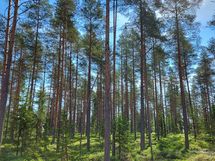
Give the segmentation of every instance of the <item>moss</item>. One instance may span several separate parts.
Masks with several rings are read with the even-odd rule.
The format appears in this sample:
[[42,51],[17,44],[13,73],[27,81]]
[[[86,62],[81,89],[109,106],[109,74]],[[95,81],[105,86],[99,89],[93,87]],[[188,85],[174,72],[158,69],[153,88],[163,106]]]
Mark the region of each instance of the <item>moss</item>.
[[[99,140],[99,139],[96,135],[92,135],[91,142],[91,147],[90,152],[87,152],[86,147],[86,138],[87,137],[83,136],[82,141],[82,147],[80,152],[80,135],[75,135],[75,137],[69,142],[68,147],[68,157],[64,152],[56,153],[56,144],[51,144],[51,138],[48,139],[49,143],[45,149],[42,143],[37,145],[32,145],[25,149],[23,156],[16,156],[16,146],[9,144],[4,144],[1,146],[0,161],[23,161],[28,160],[47,161],[59,161],[64,159],[67,157],[71,161],[99,161],[103,160],[104,151],[103,148],[103,139]],[[192,136],[190,136],[190,151],[184,151],[184,134],[170,134],[165,138],[161,138],[158,142],[155,138],[155,135],[153,135],[153,154],[156,161],[202,161],[206,160],[211,161],[215,160],[215,147],[212,143],[208,136],[203,135],[198,137],[197,141],[194,140]],[[133,137],[129,138],[129,144],[128,151],[126,155],[128,161],[145,161],[150,160],[151,156],[150,149],[146,140],[146,149],[143,151],[140,150],[140,134],[138,133],[138,137],[135,142]],[[112,157],[112,161],[119,161],[117,157]],[[118,149],[116,149],[116,153],[118,154]],[[118,145],[116,147],[118,148]]]
[[188,159],[186,160],[188,161],[215,161],[215,154],[197,154],[192,156]]

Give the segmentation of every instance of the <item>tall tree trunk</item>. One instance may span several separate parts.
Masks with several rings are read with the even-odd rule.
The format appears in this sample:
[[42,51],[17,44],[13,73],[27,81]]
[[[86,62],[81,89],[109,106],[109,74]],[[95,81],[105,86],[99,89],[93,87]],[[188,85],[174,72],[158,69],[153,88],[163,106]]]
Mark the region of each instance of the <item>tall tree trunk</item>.
[[[88,107],[87,104],[87,83],[85,80],[85,87],[84,85],[85,88],[84,93],[83,108],[83,129],[86,129],[86,122],[87,108]],[[82,131],[83,133],[86,132],[86,130],[84,131],[85,130]],[[85,75],[87,75],[86,72]]]
[[[37,17],[36,26],[35,41],[34,49],[33,58],[33,65],[32,69],[31,82],[30,88],[29,99],[29,109],[33,109],[33,102],[34,104],[33,98],[34,84],[36,80],[36,67],[38,62],[37,61],[38,42],[39,32],[40,15],[38,14],[40,14],[40,10],[38,6],[37,11]],[[38,1],[37,5],[41,2],[39,1]]]
[[129,120],[129,103],[128,88],[128,55],[126,51],[125,56],[125,106],[124,113],[124,117],[128,122]]
[[194,137],[196,141],[197,134],[196,129],[196,122],[195,118],[194,113],[192,102],[190,90],[189,83],[188,75],[187,68],[187,62],[188,61],[184,60],[185,66],[185,74],[187,89],[188,95],[190,108],[192,121],[193,129]]
[[74,137],[75,131],[75,122],[76,114],[77,100],[77,95],[78,81],[78,72],[79,64],[78,66],[79,61],[78,63],[79,59],[79,54],[77,51],[76,58],[76,70],[75,81],[75,85],[74,98],[75,100],[74,101],[73,116],[73,120],[72,118],[73,122],[73,130],[72,133]]
[[[15,64],[13,62],[12,71],[11,70],[12,74],[10,84],[10,94],[8,95],[10,95],[8,107],[7,106],[8,110],[7,108],[6,124],[5,127],[6,125],[5,130],[5,137],[4,137],[6,140],[8,132],[9,118],[10,120],[11,107],[13,99],[13,92],[14,78],[15,73],[14,68],[15,68]],[[16,58],[15,53],[14,55],[14,61]]]
[[87,150],[90,151],[90,130],[91,122],[90,124],[91,120],[90,118],[91,108],[91,63],[92,59],[91,61],[92,53],[92,44],[93,46],[92,41],[92,25],[90,25],[90,37],[89,48],[88,63],[88,79],[87,94],[87,121],[86,128],[87,144]]
[[146,53],[145,37],[144,28],[144,23],[143,25],[144,20],[143,20],[145,13],[145,9],[142,2],[141,3],[141,13],[140,17],[141,25],[141,64],[142,62],[141,66],[143,71],[142,72],[144,73],[140,74],[145,78],[143,78],[145,94],[146,107],[147,123],[148,135],[149,139],[149,143],[151,154],[151,160],[153,160],[153,154],[152,145],[151,130],[151,126],[150,109],[149,104],[148,87],[148,77],[147,70]]
[[141,94],[141,106],[140,123],[141,121],[140,129],[141,135],[140,144],[141,150],[144,150],[145,148],[145,120],[144,116],[145,118],[144,112],[145,114],[144,105],[144,79],[143,81],[144,74],[143,69],[144,71],[144,51],[145,53],[144,45],[144,41],[143,24],[143,5],[141,1],[140,4],[140,26],[141,38],[140,42],[141,40],[141,50],[140,57],[141,61],[140,65],[140,69],[141,75],[140,73],[141,81],[141,86],[140,84],[141,88],[140,90]]
[[19,0],[15,0],[14,3],[14,13],[12,25],[10,34],[10,38],[9,49],[7,53],[4,53],[4,58],[6,55],[7,59],[6,67],[5,71],[2,76],[1,92],[0,105],[0,144],[1,146],[2,139],[4,118],[6,107],[8,95],[9,81],[10,77],[10,73],[12,58],[13,49],[14,45],[16,29],[18,13],[19,4]]
[[13,106],[12,114],[13,118],[12,116],[11,126],[11,130],[10,135],[12,144],[14,141],[14,134],[17,128],[16,119],[17,114],[19,105],[20,98],[20,94],[23,80],[22,76],[23,74],[23,69],[24,65],[23,58],[23,53],[21,49],[21,52],[18,64],[18,72],[16,78],[17,76],[17,80],[15,92]]
[[106,161],[110,161],[110,131],[111,127],[110,118],[110,81],[110,59],[109,42],[109,30],[110,26],[109,22],[110,16],[109,18],[110,8],[110,1],[108,0],[106,0],[106,18],[105,35],[105,79],[105,101],[104,118],[104,125],[105,133],[104,154],[104,160]]
[[58,128],[57,136],[58,134],[57,139],[57,146],[56,151],[58,152],[60,147],[61,131],[61,125],[62,123],[61,116],[63,96],[64,82],[65,81],[64,76],[64,63],[65,57],[64,59],[65,55],[65,28],[63,28],[62,45],[62,49],[60,47],[60,50],[62,50],[61,59],[61,68],[59,80],[59,103],[58,101],[59,105],[58,111],[57,130]]
[[100,74],[99,83],[99,117],[98,115],[99,119],[99,126],[100,130],[99,137],[101,136],[102,132],[101,130],[103,126],[104,122],[104,107],[103,94],[104,96],[103,91],[103,85],[102,87],[103,78],[102,80],[103,74],[103,65],[100,65],[100,72],[99,76]]
[[134,46],[133,48],[133,53],[132,57],[133,55],[132,69],[133,75],[132,80],[133,86],[132,84],[133,88],[133,116],[134,128],[133,126],[134,130],[134,135],[135,141],[137,137],[136,133],[137,129],[136,118],[136,90],[135,79],[136,81],[135,74],[135,57]]
[[62,45],[62,33],[61,28],[60,26],[59,41],[59,46],[58,57],[57,72],[57,77],[54,78],[57,79],[56,84],[56,91],[55,104],[54,108],[55,107],[53,115],[54,123],[53,134],[52,132],[53,138],[53,143],[55,140],[55,135],[58,124],[59,111],[59,107],[60,93],[60,87],[61,71],[61,66],[62,60],[61,56],[62,52],[61,53]]
[[116,37],[117,21],[117,0],[113,0],[113,26],[114,24],[113,31],[114,29],[113,33],[114,31],[113,40],[113,133],[112,138],[113,136],[112,150],[112,154],[114,157],[116,152],[115,145],[115,127],[116,122],[115,118],[116,112]]
[[151,155],[151,160],[153,160],[153,152],[152,145],[151,126],[151,117],[149,103],[148,85],[148,78],[147,69],[146,54],[145,39],[144,40],[144,60],[143,58],[144,62],[143,61],[144,65],[144,77],[145,93],[146,107],[147,113],[146,111],[147,117],[147,127],[148,131],[149,143]]
[[10,22],[11,14],[12,0],[9,0],[8,3],[8,8],[7,17],[7,21],[5,33],[5,39],[4,54],[4,60],[3,64],[2,79],[3,79],[4,74],[6,70],[7,65],[8,51],[9,44],[10,28]]
[[[69,120],[71,128],[70,132],[70,136],[71,138],[74,137],[74,126],[75,126],[72,113],[72,48],[71,46],[69,57]],[[72,44],[71,45],[72,47]],[[74,114],[74,111],[73,112]]]
[[177,40],[177,44],[178,60],[178,68],[179,72],[180,86],[181,98],[181,102],[183,113],[183,123],[184,127],[185,143],[185,149],[189,149],[189,144],[188,127],[187,110],[185,98],[184,88],[183,75],[183,71],[182,58],[181,49],[180,40],[180,36],[179,32],[180,32],[179,28],[178,11],[177,6],[175,7],[176,17],[176,26]]
[[160,99],[161,113],[162,114],[161,118],[161,122],[162,128],[161,126],[162,131],[161,134],[162,136],[166,136],[166,131],[165,118],[165,114],[163,102],[163,95],[162,80],[161,66],[161,62],[159,62],[159,77],[160,91]]
[[155,116],[156,126],[155,125],[157,139],[159,140],[160,138],[160,118],[159,120],[160,116],[160,113],[158,107],[158,103],[157,88],[157,80],[156,67],[155,52],[154,55],[154,84],[155,98],[155,103],[154,101],[156,114]]
[[133,133],[134,129],[134,119],[133,115],[134,117],[133,103],[133,95],[132,82],[130,84],[130,93],[129,97],[130,101],[129,103],[130,107],[130,132]]
[[124,90],[123,75],[123,57],[121,52],[120,59],[121,59],[120,62],[121,60],[120,65],[121,70],[120,68],[121,72],[120,70],[121,82],[121,113],[123,116],[124,110]]

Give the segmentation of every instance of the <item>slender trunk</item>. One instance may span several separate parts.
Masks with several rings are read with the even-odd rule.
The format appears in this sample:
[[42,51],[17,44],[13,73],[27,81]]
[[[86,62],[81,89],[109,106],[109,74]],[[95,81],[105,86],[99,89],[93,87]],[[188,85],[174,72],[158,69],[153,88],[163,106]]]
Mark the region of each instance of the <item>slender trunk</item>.
[[102,126],[104,122],[104,114],[103,116],[104,112],[103,97],[103,90],[102,81],[103,83],[102,76],[102,71],[103,73],[102,69],[102,65],[100,65],[100,72],[99,77],[100,75],[99,80],[99,107],[98,105],[99,111],[98,115],[99,119],[98,117],[99,123],[99,130],[100,128],[99,133],[99,138],[101,135],[102,130],[101,132],[101,130],[103,126]]
[[[145,94],[146,107],[147,123],[148,135],[149,139],[149,143],[151,154],[151,160],[153,160],[153,154],[152,145],[151,130],[151,126],[150,109],[149,104],[148,87],[148,76],[147,72],[146,51],[145,39],[143,19],[145,14],[145,7],[144,9],[143,5],[141,1],[141,13],[140,17],[141,25],[141,62],[142,72],[144,73],[140,74],[144,77],[143,79]],[[143,114],[142,117],[144,114],[143,112]],[[142,80],[142,77],[141,78]]]
[[158,141],[160,138],[160,118],[159,120],[160,116],[160,113],[158,109],[158,103],[157,88],[157,80],[156,67],[155,52],[154,54],[154,82],[155,96],[155,109],[156,113],[155,117],[157,118],[155,118],[156,124],[155,128],[156,130],[156,134]]
[[[70,135],[71,138],[74,137],[74,122],[72,114],[72,48],[69,50],[71,50],[69,56],[69,120],[71,128]],[[73,112],[74,114],[74,111]]]
[[207,101],[209,112],[209,129],[211,136],[212,134],[212,129],[213,121],[213,117],[212,119],[213,115],[211,105],[210,94],[209,87],[208,83],[209,84],[207,80],[206,85],[206,95]]
[[166,134],[170,133],[169,132],[169,129],[168,116],[167,104],[166,93],[166,86],[165,79],[163,84],[164,90],[164,106],[166,110],[165,109],[166,120],[165,118],[166,124]]
[[[39,26],[40,20],[39,22],[40,16],[39,18],[40,14],[39,16],[40,10],[38,6],[37,13],[37,19],[36,26],[35,41],[34,49],[33,58],[33,65],[31,79],[30,91],[29,96],[29,109],[33,109],[33,102],[34,104],[33,99],[34,83],[36,80],[36,67],[38,62],[37,61],[38,42],[39,30]],[[39,1],[37,4],[37,6],[39,2],[40,3]]]
[[8,51],[9,44],[10,42],[9,43],[10,29],[10,20],[11,16],[10,18],[11,14],[12,0],[9,0],[8,3],[8,8],[7,17],[7,21],[5,33],[5,39],[4,54],[4,60],[3,64],[2,79],[3,79],[4,74],[6,70],[7,65]]
[[88,80],[87,95],[87,123],[86,128],[87,144],[87,150],[90,151],[90,128],[91,122],[90,124],[91,120],[90,118],[91,108],[91,64],[92,48],[92,26],[90,23],[90,37],[89,48],[88,63]]
[[21,88],[23,80],[22,76],[23,74],[23,65],[24,67],[23,60],[23,53],[21,49],[21,54],[19,60],[18,69],[17,78],[17,82],[15,91],[14,100],[13,105],[14,103],[13,109],[12,116],[13,114],[11,125],[11,133],[10,131],[11,138],[11,142],[14,142],[14,134],[16,130],[17,126],[16,125],[16,118],[18,110],[19,105],[20,97]]
[[76,69],[75,84],[74,98],[75,100],[74,101],[73,116],[73,120],[72,118],[73,122],[73,137],[75,133],[75,122],[76,114],[77,100],[77,95],[78,81],[78,65],[79,61],[78,63],[79,57],[78,58],[79,55],[77,51],[76,60]]
[[148,87],[148,79],[147,68],[146,55],[145,38],[144,41],[144,60],[143,58],[144,62],[143,61],[144,65],[144,78],[145,92],[146,108],[147,112],[146,110],[147,118],[147,127],[148,131],[149,143],[151,155],[151,160],[153,160],[153,154],[152,143],[152,139],[151,132],[152,134],[151,127],[151,117],[149,103]]
[[52,88],[53,94],[52,92],[52,97],[50,96],[51,97],[50,110],[50,126],[52,130],[50,130],[51,133],[54,137],[55,121],[55,117],[54,119],[55,114],[56,102],[55,104],[56,98],[56,92],[57,92],[56,88],[57,80],[56,78],[57,70],[55,66],[55,61],[53,61],[52,65],[53,67],[51,83],[50,90],[50,92]]
[[134,115],[133,106],[133,97],[132,99],[133,95],[133,91],[131,83],[130,86],[130,97],[129,95],[130,99],[130,104],[129,102],[130,108],[130,132],[133,133],[134,129],[134,120],[133,113]]
[[53,138],[53,143],[55,140],[55,135],[58,124],[57,119],[58,121],[59,113],[58,115],[59,107],[60,91],[60,86],[61,70],[61,61],[62,63],[61,57],[62,39],[61,41],[62,37],[61,28],[60,26],[60,30],[59,45],[58,58],[57,73],[57,77],[54,79],[57,79],[56,84],[56,88],[55,86],[56,90],[55,102],[55,106],[53,107],[55,107],[53,115],[54,122],[53,133],[52,132]]
[[134,80],[132,80],[133,86],[133,122],[134,126],[133,124],[134,128],[133,126],[134,131],[134,135],[135,141],[137,137],[136,133],[137,129],[136,120],[136,90],[135,79],[136,81],[135,74],[135,57],[134,46],[133,48],[133,58],[132,67],[133,75],[132,79]]
[[141,75],[140,73],[141,81],[141,110],[140,119],[141,123],[140,128],[141,135],[140,144],[141,150],[144,150],[145,148],[145,123],[144,112],[145,114],[144,109],[144,79],[143,81],[144,74],[143,70],[144,70],[144,41],[143,24],[143,5],[141,1],[140,3],[140,24],[141,40],[141,48],[140,59],[141,57],[140,69]]
[[160,99],[161,111],[162,117],[161,115],[162,120],[161,118],[162,130],[162,134],[160,135],[166,136],[166,132],[165,117],[165,113],[163,103],[163,95],[162,80],[161,66],[161,62],[159,62],[159,77],[160,91]]
[[110,131],[111,127],[110,120],[110,86],[111,82],[110,81],[110,59],[109,42],[109,33],[110,21],[109,23],[110,1],[108,0],[106,0],[106,18],[105,35],[105,79],[105,101],[104,118],[104,123],[105,135],[104,152],[105,150],[104,159],[106,161],[110,161]]
[[185,98],[184,88],[183,75],[183,70],[181,54],[180,38],[179,31],[179,26],[178,13],[177,6],[175,7],[176,15],[176,24],[177,40],[177,44],[178,60],[178,66],[179,74],[180,84],[181,98],[181,102],[183,113],[183,121],[184,127],[185,143],[185,149],[189,149],[189,144],[188,127],[187,110]]
[[[59,102],[58,115],[57,130],[58,128],[57,136],[58,134],[57,139],[57,146],[56,151],[59,151],[60,146],[61,130],[61,123],[62,125],[61,116],[62,106],[63,96],[64,80],[65,82],[64,75],[64,64],[65,48],[65,28],[63,28],[62,45],[61,63],[61,70],[59,80],[60,78],[59,83],[60,83],[59,86]],[[60,49],[61,51],[61,48]]]
[[[5,135],[5,140],[7,137],[8,131],[8,127],[10,116],[11,110],[11,106],[13,98],[13,91],[14,77],[15,74],[14,67],[15,66],[13,62],[12,71],[11,70],[12,74],[12,75],[10,83],[10,92],[9,97],[10,95],[9,102],[7,112],[6,120]],[[16,59],[16,56],[14,56],[14,59]]]
[[121,70],[120,68],[121,72],[120,74],[121,76],[121,113],[123,116],[124,108],[124,89],[123,76],[123,60],[122,53],[120,57],[121,61],[120,66]]
[[185,74],[187,87],[189,102],[191,112],[191,116],[192,120],[193,130],[195,140],[195,142],[197,137],[196,126],[196,122],[195,118],[194,113],[192,102],[190,90],[189,83],[188,75],[187,68],[187,62],[188,61],[184,60],[185,66]]
[[129,105],[128,90],[128,55],[126,51],[125,56],[125,103],[124,116],[127,121],[129,121]]
[[[84,88],[85,86],[84,95],[84,101],[83,104],[84,102],[83,109],[83,129],[86,129],[86,121],[87,107],[87,83],[85,80],[85,84]],[[81,132],[84,132],[82,133],[86,132],[86,130]],[[86,73],[85,75],[87,75]]]
[[115,121],[116,121],[115,119],[116,115],[115,117],[116,109],[116,37],[117,21],[117,0],[113,0],[113,18],[114,26],[113,33],[114,31],[113,36],[114,34],[113,39],[113,133],[112,137],[113,137],[112,150],[112,154],[114,157],[116,152],[115,143]]
[[[11,6],[11,2],[13,1],[9,0],[8,3],[9,3],[8,5],[8,9],[7,22],[5,34],[5,44],[4,51],[5,55],[4,58],[3,69],[2,74],[3,72],[2,78],[3,80],[4,73],[6,69],[7,59],[7,55],[8,49],[9,39],[8,41],[9,35],[10,22]],[[12,74],[12,79],[10,89],[10,96],[8,108],[7,115],[6,125],[5,136],[5,140],[7,136],[8,127],[8,125],[10,114],[11,105],[12,99],[12,93],[13,79],[14,71]]]
[[7,60],[6,67],[5,71],[2,76],[2,82],[1,87],[2,87],[1,91],[0,108],[0,144],[1,146],[2,139],[4,118],[6,107],[8,95],[9,81],[10,77],[10,73],[12,58],[13,49],[14,45],[16,29],[17,21],[18,12],[19,4],[19,0],[15,0],[14,3],[14,13],[12,25],[10,34],[10,38],[9,49],[7,53],[4,53],[4,56],[7,56]]

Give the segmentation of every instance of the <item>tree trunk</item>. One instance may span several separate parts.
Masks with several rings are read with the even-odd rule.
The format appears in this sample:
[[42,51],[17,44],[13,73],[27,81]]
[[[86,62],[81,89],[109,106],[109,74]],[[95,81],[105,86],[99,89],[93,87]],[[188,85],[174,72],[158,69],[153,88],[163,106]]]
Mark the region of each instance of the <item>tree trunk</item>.
[[124,113],[124,117],[128,122],[129,120],[129,103],[128,88],[128,55],[126,51],[125,56],[125,106]]
[[143,24],[143,5],[141,1],[140,4],[140,26],[141,38],[140,42],[141,40],[141,50],[140,57],[141,61],[140,65],[140,69],[141,75],[140,73],[141,81],[141,90],[140,88],[141,96],[141,110],[140,119],[141,123],[140,128],[141,135],[140,144],[141,150],[144,150],[145,148],[145,123],[144,112],[145,114],[144,109],[144,79],[143,81],[144,74],[143,69],[144,71],[144,51],[145,53],[144,48],[144,41]]
[[132,80],[133,86],[133,124],[134,128],[133,126],[134,131],[134,135],[135,141],[137,137],[136,133],[137,129],[136,120],[136,90],[135,79],[136,81],[135,74],[135,57],[134,46],[133,49],[133,58],[132,69],[133,75],[132,79],[134,80]]
[[38,6],[37,15],[36,27],[35,40],[34,50],[33,59],[33,65],[31,79],[30,91],[29,96],[29,109],[33,109],[33,103],[34,103],[33,99],[34,83],[36,80],[36,67],[38,62],[37,61],[37,54],[38,42],[39,30],[39,26],[40,20],[39,22],[40,16],[39,18],[40,10]]
[[155,103],[154,101],[156,114],[155,116],[156,126],[155,125],[157,139],[159,140],[160,138],[160,118],[159,120],[160,116],[160,113],[158,109],[158,103],[157,88],[157,80],[156,67],[155,52],[154,55],[154,87],[155,91],[154,89],[155,93]]
[[[14,70],[15,66],[13,62],[12,71],[11,70],[12,74],[12,75],[10,83],[10,94],[8,95],[10,95],[8,107],[6,108],[8,108],[7,111],[6,122],[5,133],[5,137],[4,137],[6,140],[8,132],[9,118],[10,120],[11,107],[13,99],[13,91],[14,79],[15,71]],[[14,56],[14,61],[16,58],[16,56]],[[14,130],[13,128],[12,130]]]
[[8,8],[7,17],[7,21],[5,33],[5,39],[4,54],[4,60],[3,65],[2,76],[2,80],[4,75],[4,74],[6,70],[7,65],[8,51],[9,44],[10,42],[9,43],[10,29],[10,22],[11,14],[12,0],[9,0],[8,3]]
[[190,90],[188,77],[187,66],[187,62],[188,61],[184,60],[185,66],[185,76],[186,80],[187,88],[188,95],[190,108],[191,112],[192,123],[193,127],[193,130],[195,141],[197,136],[196,127],[196,122],[195,118],[194,113],[192,102]]
[[88,79],[87,94],[87,119],[86,128],[87,144],[87,150],[90,151],[90,128],[91,122],[90,124],[91,120],[90,118],[91,106],[91,64],[92,48],[92,25],[90,25],[90,37],[89,48],[88,63]]
[[[70,133],[70,137],[73,138],[74,136],[74,125],[75,127],[74,121],[76,120],[73,120],[72,111],[72,48],[71,46],[69,57],[69,119],[71,128]],[[73,112],[74,114],[74,111]]]
[[160,91],[160,99],[161,113],[162,114],[161,119],[161,126],[162,124],[161,130],[162,130],[161,134],[162,136],[166,136],[166,130],[165,119],[165,115],[163,103],[163,95],[162,80],[161,66],[161,62],[159,62],[159,77]]
[[114,157],[116,152],[115,145],[115,127],[116,121],[115,119],[116,115],[115,117],[116,109],[116,37],[117,21],[117,0],[113,0],[113,19],[114,25],[113,29],[114,27],[113,35],[114,33],[113,38],[113,133],[112,137],[113,137],[112,150],[112,154]]
[[185,143],[185,149],[189,149],[189,144],[188,127],[187,110],[185,98],[184,88],[183,75],[183,70],[181,54],[180,38],[179,31],[179,24],[178,15],[177,6],[175,7],[176,15],[176,24],[177,40],[177,44],[178,60],[178,66],[179,74],[180,84],[181,98],[181,102],[183,113],[183,121],[184,127]]
[[73,120],[72,118],[73,122],[73,130],[72,133],[74,137],[75,131],[75,122],[76,114],[77,100],[77,95],[78,81],[78,70],[79,64],[78,66],[79,61],[78,63],[79,59],[79,54],[77,51],[76,60],[76,69],[75,84],[74,99],[75,99],[74,103],[73,114]]
[[[57,139],[57,146],[56,151],[58,152],[60,147],[61,129],[61,116],[62,106],[63,96],[64,80],[65,82],[64,75],[64,65],[65,49],[65,28],[63,28],[62,44],[62,54],[60,55],[61,57],[61,68],[59,80],[59,106],[58,111],[57,130],[58,128],[57,136],[58,134]],[[60,49],[61,51],[61,48]]]
[[123,75],[123,57],[121,52],[120,59],[121,59],[120,62],[121,60],[120,65],[121,70],[120,68],[121,72],[120,70],[121,82],[121,113],[123,116],[124,110],[124,90]]
[[111,127],[110,120],[110,59],[109,42],[109,33],[110,21],[109,23],[110,1],[108,0],[106,0],[106,18],[105,35],[105,101],[104,118],[104,125],[105,133],[104,154],[104,160],[106,161],[110,161],[110,131]]
[[1,91],[0,108],[0,144],[1,146],[2,139],[4,118],[6,107],[8,95],[9,81],[10,77],[10,73],[12,58],[13,49],[14,45],[16,29],[18,13],[19,4],[19,0],[15,0],[14,3],[14,14],[13,19],[12,26],[10,34],[10,40],[8,53],[4,53],[4,57],[8,57],[5,59],[7,60],[6,67],[5,71],[2,76],[2,83],[1,87],[2,87]]

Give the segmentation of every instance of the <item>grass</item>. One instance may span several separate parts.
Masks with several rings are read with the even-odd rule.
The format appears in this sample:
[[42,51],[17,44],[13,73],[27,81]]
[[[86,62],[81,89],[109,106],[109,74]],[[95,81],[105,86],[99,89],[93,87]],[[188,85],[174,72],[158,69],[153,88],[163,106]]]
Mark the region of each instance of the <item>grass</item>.
[[[25,152],[22,156],[20,155],[16,156],[16,147],[11,144],[3,144],[1,147],[0,157],[0,161],[61,161],[66,160],[67,156],[70,161],[98,161],[103,160],[103,154],[104,156],[103,147],[103,138],[99,139],[96,135],[92,135],[91,142],[91,148],[89,153],[86,149],[86,139],[87,138],[83,137],[81,151],[80,150],[80,138],[77,134],[74,139],[70,143],[68,146],[68,156],[64,153],[56,153],[56,144],[51,144],[51,137],[49,140],[50,144],[45,148],[42,143],[39,145],[33,144],[26,147]],[[155,136],[153,133],[153,151],[154,157],[156,161],[215,161],[215,146],[213,143],[214,140],[208,136],[202,135],[198,137],[197,141],[194,141],[193,136],[190,136],[190,147],[189,151],[184,151],[184,141],[183,134],[169,134],[166,138],[162,138],[158,141],[155,141]],[[140,135],[138,135],[138,138],[135,142],[132,136],[129,140],[130,140],[128,148],[127,159],[122,161],[141,161],[150,160],[150,148],[146,145],[147,148],[142,152],[139,147],[140,139]],[[116,159],[111,160],[118,161],[117,157]],[[118,148],[117,153],[118,155]]]

